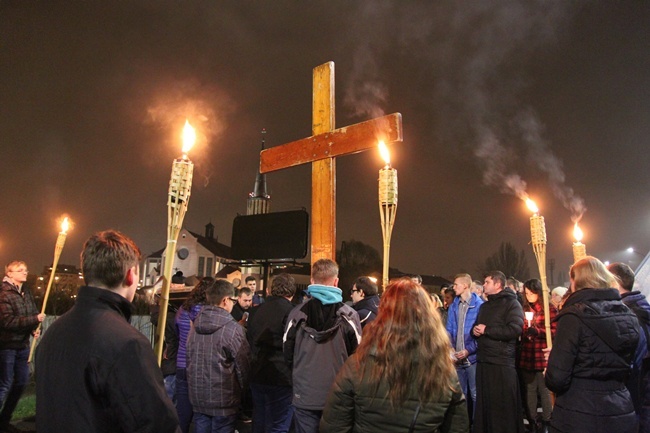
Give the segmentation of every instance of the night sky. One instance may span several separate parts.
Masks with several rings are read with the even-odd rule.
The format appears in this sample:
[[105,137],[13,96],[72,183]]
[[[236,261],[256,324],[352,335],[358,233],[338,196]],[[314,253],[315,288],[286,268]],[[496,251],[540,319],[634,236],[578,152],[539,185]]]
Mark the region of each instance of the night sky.
[[[220,241],[230,245],[233,218],[244,211],[258,169],[262,127],[269,147],[311,136],[312,68],[331,60],[336,64],[336,127],[399,111],[403,116],[404,142],[391,146],[392,161],[399,174],[399,202],[391,249],[391,265],[405,272],[451,276],[460,271],[473,272],[504,240],[527,252],[532,276],[537,274],[530,242],[529,212],[514,191],[524,189],[536,201],[547,224],[549,258],[555,260],[555,283],[571,263],[572,219],[580,216],[588,252],[605,260],[624,260],[636,267],[642,256],[624,252],[631,245],[644,255],[650,248],[650,151],[650,1],[237,1],[25,2],[0,0],[0,122],[2,206],[0,229],[0,263],[22,258],[35,273],[51,262],[60,216],[67,213],[75,222],[59,262],[77,264],[82,242],[95,231],[114,227],[133,237],[146,255],[166,246],[166,199],[172,160],[180,155],[180,133],[186,118],[197,127],[200,139],[190,155],[197,166],[185,227],[200,234],[211,220]],[[376,150],[337,159],[337,243],[355,238],[382,250],[376,187],[382,163]],[[300,166],[267,175],[273,212],[310,207],[310,166]]]

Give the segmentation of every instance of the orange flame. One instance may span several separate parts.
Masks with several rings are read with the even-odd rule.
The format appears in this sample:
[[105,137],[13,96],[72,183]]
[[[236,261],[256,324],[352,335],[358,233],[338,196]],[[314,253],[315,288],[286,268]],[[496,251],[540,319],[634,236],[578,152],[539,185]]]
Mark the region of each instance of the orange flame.
[[583,232],[578,225],[578,223],[577,221],[574,225],[574,229],[573,234],[577,242],[579,242],[582,240],[583,236]]
[[196,139],[196,133],[193,127],[190,125],[188,120],[186,118],[186,122],[184,126],[182,134],[182,138],[183,142],[182,151],[184,155],[188,153],[195,143]]
[[387,166],[390,165],[390,154],[388,149],[386,145],[383,140],[380,140],[378,144],[380,154],[382,158],[386,163]]
[[537,214],[539,211],[538,207],[537,206],[533,200],[528,197],[525,200],[527,206],[533,213]]
[[68,217],[65,217],[61,224],[61,233],[65,233],[68,231],[70,223]]

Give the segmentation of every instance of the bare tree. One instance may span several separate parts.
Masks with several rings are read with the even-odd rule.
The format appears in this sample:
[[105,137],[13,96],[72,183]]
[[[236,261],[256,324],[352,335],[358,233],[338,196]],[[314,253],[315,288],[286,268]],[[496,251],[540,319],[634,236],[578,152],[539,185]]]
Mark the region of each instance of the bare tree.
[[520,281],[524,281],[529,279],[530,273],[524,250],[518,252],[510,242],[502,242],[497,252],[486,259],[484,264],[478,266],[479,275],[484,275],[489,272],[494,270],[498,270],[504,273],[508,277],[514,277]]
[[337,262],[339,265],[339,275],[340,279],[339,286],[344,292],[344,297],[349,296],[349,291],[355,279],[360,276],[381,276],[382,268],[382,260],[380,254],[375,248],[360,241],[352,240],[342,242],[341,249],[337,251]]

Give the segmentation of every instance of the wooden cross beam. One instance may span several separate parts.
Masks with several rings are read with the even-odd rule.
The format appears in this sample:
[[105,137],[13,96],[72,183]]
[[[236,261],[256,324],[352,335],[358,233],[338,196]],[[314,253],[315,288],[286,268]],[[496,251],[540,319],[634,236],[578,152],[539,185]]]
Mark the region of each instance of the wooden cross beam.
[[335,129],[334,62],[329,62],[313,69],[312,136],[303,139],[266,149],[261,152],[260,173],[266,173],[312,162],[311,256],[311,264],[322,257],[335,260],[336,248],[336,188],[335,157],[359,152],[376,147],[379,139],[387,143],[402,141],[402,119],[400,113],[396,113],[346,127]]

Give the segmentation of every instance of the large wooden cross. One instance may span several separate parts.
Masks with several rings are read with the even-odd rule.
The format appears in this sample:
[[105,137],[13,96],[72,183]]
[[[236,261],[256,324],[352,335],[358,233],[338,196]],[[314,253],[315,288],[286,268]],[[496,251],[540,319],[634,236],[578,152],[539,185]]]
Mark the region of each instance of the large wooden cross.
[[334,62],[328,62],[313,69],[312,136],[261,151],[260,172],[266,173],[312,162],[311,250],[311,264],[322,257],[335,260],[336,248],[336,186],[335,157],[359,152],[372,148],[376,148],[379,140],[389,143],[402,141],[402,119],[400,113],[391,114],[346,127],[335,129]]

